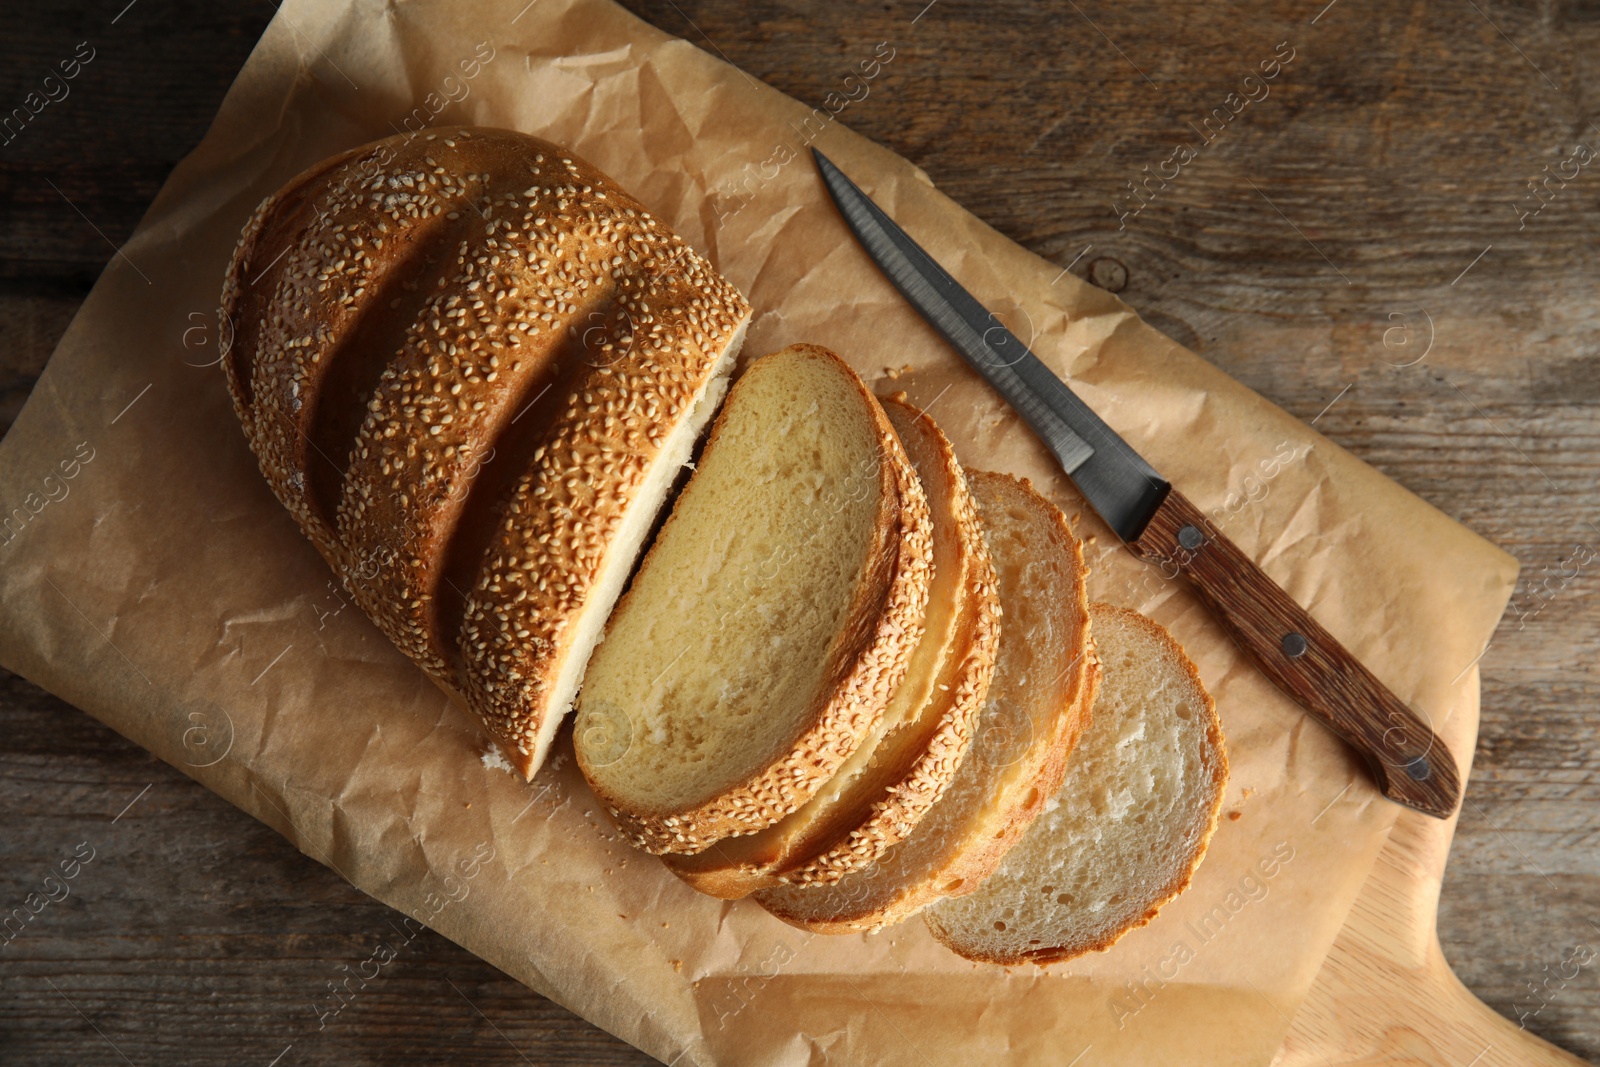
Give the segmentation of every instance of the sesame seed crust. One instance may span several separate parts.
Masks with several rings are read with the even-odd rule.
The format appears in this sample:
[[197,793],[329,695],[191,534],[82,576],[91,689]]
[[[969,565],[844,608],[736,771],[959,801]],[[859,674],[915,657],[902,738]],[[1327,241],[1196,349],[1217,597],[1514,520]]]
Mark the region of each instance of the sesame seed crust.
[[849,873],[867,867],[892,846],[905,839],[948,787],[973,739],[993,674],[1001,623],[999,603],[991,581],[977,580],[969,591],[974,614],[969,645],[962,660],[949,708],[929,746],[902,780],[871,806],[868,818],[849,832],[845,839],[804,864],[776,875],[780,882],[795,885],[833,885]]
[[[875,423],[879,445],[878,472],[881,507],[877,533],[881,547],[874,565],[883,578],[860,582],[843,637],[836,643],[831,675],[838,679],[794,743],[751,777],[692,808],[668,812],[637,810],[611,791],[590,772],[581,740],[577,747],[578,760],[594,790],[631,844],[656,854],[700,852],[723,838],[759,832],[799,808],[827,781],[877,723],[894,690],[904,678],[912,652],[921,638],[931,576],[932,532],[927,500],[913,466],[876,398],[837,355],[816,345],[793,345],[779,353],[828,360],[850,379]],[[705,454],[717,447],[714,429]]]
[[269,486],[330,564],[341,571],[345,558],[332,519],[311,497],[310,466],[333,462],[314,449],[311,422],[320,400],[320,388],[342,337],[366,310],[378,286],[369,283],[394,265],[386,260],[364,274],[344,250],[345,228],[357,223],[350,198],[339,186],[329,192],[328,180],[348,168],[372,168],[375,145],[345,152],[306,170],[260,204],[245,227],[226,274],[219,314],[224,370],[235,409]]
[[[601,579],[630,566],[609,540],[648,498],[639,489],[662,472],[663,447],[725,366],[751,310],[744,298],[684,242],[600,172],[560,147],[510,130],[445,128],[366,145],[314,167],[263,203],[246,227],[225,282],[223,314],[236,325],[236,351],[224,361],[237,412],[269,482],[369,616],[404,653],[475,711],[521,773],[531,778],[544,752],[537,742],[567,708],[551,706],[549,683],[568,665],[572,619],[610,607],[594,598]],[[372,380],[359,392],[336,369],[362,366],[370,363]],[[509,497],[473,496],[478,485],[510,485]],[[332,504],[315,493],[319,478],[334,487]],[[466,601],[458,618],[441,604]],[[347,421],[352,440],[328,428]],[[498,458],[497,478],[478,477]]]
[[995,670],[1002,621],[994,569],[983,534],[975,502],[949,442],[927,414],[902,404],[936,446],[953,492],[957,515],[957,536],[970,571],[957,647],[963,650],[947,691],[935,691],[931,703],[939,712],[937,725],[925,748],[899,780],[885,789],[882,799],[873,802],[866,817],[837,842],[800,865],[777,872],[778,881],[796,885],[832,885],[851,872],[871,864],[890,847],[907,837],[951,782],[972,741]]
[[[974,890],[998,865],[1060,786],[1073,748],[1089,722],[1101,671],[1091,632],[1082,549],[1064,515],[1025,479],[979,470],[968,475],[982,514],[992,507],[1027,513],[1039,550],[1054,557],[1065,599],[1053,608],[1060,633],[1079,635],[1077,645],[1050,653],[1067,660],[1054,676],[1044,734],[1033,734],[1013,761],[1004,740],[998,744],[1009,760],[1004,783],[990,765],[995,737],[1007,737],[1004,730],[986,738],[987,717],[980,718],[977,734],[951,786],[913,832],[869,866],[852,872],[833,884],[788,885],[755,893],[753,899],[777,918],[813,933],[836,934],[871,932],[907,918],[938,899]],[[1019,635],[1002,635],[1002,641],[1026,640]],[[973,809],[974,795],[985,803]],[[995,705],[992,690],[986,708]],[[1005,667],[1003,647],[998,666]]]

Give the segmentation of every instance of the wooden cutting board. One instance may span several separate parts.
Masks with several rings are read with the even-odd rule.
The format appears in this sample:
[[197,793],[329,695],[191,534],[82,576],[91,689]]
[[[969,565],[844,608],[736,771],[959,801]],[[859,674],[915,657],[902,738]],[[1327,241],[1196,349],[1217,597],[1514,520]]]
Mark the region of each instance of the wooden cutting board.
[[1586,1063],[1522,1029],[1478,1000],[1455,976],[1442,954],[1435,927],[1440,885],[1456,821],[1441,822],[1409,811],[1402,813],[1300,1011],[1272,1067],[1345,1067],[1349,1065],[1426,1065],[1432,1067],[1567,1067]]

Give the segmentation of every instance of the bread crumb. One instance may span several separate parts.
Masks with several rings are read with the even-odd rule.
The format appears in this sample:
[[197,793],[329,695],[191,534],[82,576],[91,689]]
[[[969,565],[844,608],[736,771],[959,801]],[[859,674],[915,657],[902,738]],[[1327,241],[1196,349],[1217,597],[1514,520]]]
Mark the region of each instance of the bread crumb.
[[682,969],[682,961],[677,959],[669,960],[675,972],[681,973]]
[[1238,822],[1242,817],[1242,812],[1235,810],[1228,813],[1228,820]]
[[514,768],[504,757],[498,747],[492,746],[481,755],[481,762],[486,769],[503,771],[507,773],[514,773]]
[[1069,519],[1070,524],[1076,526],[1081,520],[1081,512],[1074,512]]
[[1085,540],[1086,544],[1093,545],[1097,543],[1097,534],[1090,534]]
[[662,922],[660,926],[664,929],[669,928],[670,924],[667,922]]

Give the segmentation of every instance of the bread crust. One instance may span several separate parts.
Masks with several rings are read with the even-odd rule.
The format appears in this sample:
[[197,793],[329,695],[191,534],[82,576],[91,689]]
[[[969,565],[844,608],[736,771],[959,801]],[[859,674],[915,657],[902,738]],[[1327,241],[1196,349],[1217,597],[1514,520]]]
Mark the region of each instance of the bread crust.
[[362,298],[378,292],[366,282],[392,270],[397,258],[393,253],[376,258],[365,271],[325,271],[334,261],[309,233],[335,209],[319,204],[327,176],[350,166],[370,166],[377,146],[367,145],[336,155],[303,171],[258,206],[243,230],[224,279],[218,324],[226,347],[221,363],[234,407],[269,486],[336,572],[344,567],[345,553],[334,529],[333,515],[314,503],[306,473],[313,461],[326,462],[314,449],[311,422],[344,328],[368,309]]
[[1209,819],[1191,854],[1180,864],[1143,913],[1086,945],[1064,946],[1043,945],[1016,954],[988,952],[980,946],[964,943],[938,922],[936,911],[923,912],[924,921],[931,934],[957,954],[977,962],[1010,965],[1033,963],[1041,967],[1073,959],[1091,952],[1105,952],[1128,932],[1150,924],[1161,908],[1182,893],[1190,884],[1204,858],[1220,819],[1222,793],[1226,783],[1229,766],[1223,734],[1213,698],[1202,682],[1195,664],[1167,629],[1133,609],[1097,602],[1091,606],[1091,616],[1113,617],[1141,629],[1172,653],[1194,689],[1204,696],[1208,743],[1217,756],[1210,779]]
[[[971,740],[994,669],[1000,621],[993,569],[966,478],[948,440],[929,416],[905,401],[903,393],[880,400],[909,455],[929,455],[933,470],[917,466],[927,498],[946,500],[951,518],[934,520],[935,566],[949,566],[950,575],[933,574],[933,581],[954,580],[958,598],[955,614],[938,633],[926,630],[922,641],[941,641],[937,669],[916,680],[917,690],[909,695],[903,690],[914,683],[909,673],[892,700],[913,700],[907,718],[876,740],[870,764],[891,758],[894,765],[872,777],[879,783],[869,792],[853,786],[831,810],[817,811],[805,825],[785,826],[804,813],[800,811],[762,834],[788,829],[788,835],[769,841],[738,841],[730,852],[725,841],[692,856],[665,856],[668,868],[697,890],[727,900],[783,884],[831,884],[848,872],[867,865],[909,833],[952,778]],[[939,564],[941,538],[948,538],[945,560]],[[908,442],[908,433],[917,435],[914,449]],[[752,845],[759,850],[755,860],[748,851]]]
[[906,838],[947,788],[972,741],[995,668],[1002,613],[991,580],[979,578],[972,587],[973,618],[948,707],[928,745],[884,797],[871,805],[867,817],[829,848],[804,863],[780,872],[779,882],[794,885],[832,885],[851,872],[867,867],[888,849]]
[[[655,854],[697,854],[723,838],[763,830],[802,806],[838,768],[880,717],[894,689],[904,676],[911,653],[920,639],[928,594],[931,524],[926,498],[903,447],[875,397],[840,356],[820,346],[799,344],[764,358],[799,357],[827,361],[851,383],[874,422],[879,448],[879,511],[866,581],[859,582],[847,620],[832,648],[818,705],[794,741],[751,776],[696,805],[672,811],[634,809],[597,779],[580,743],[577,747],[578,761],[593,790],[631,844]],[[720,418],[706,445],[701,465],[718,445]],[[657,539],[670,536],[674,517],[669,517]],[[724,412],[733,404],[740,385],[736,382]]]
[[954,673],[940,672],[951,696],[931,698],[944,707],[928,743],[854,826],[827,848],[807,860],[777,872],[780,882],[798,885],[833,884],[846,874],[871,864],[889,848],[906,837],[947,788],[971,744],[994,673],[1002,622],[994,570],[967,478],[947,438],[927,414],[900,399],[890,398],[885,407],[897,407],[935,442],[957,502],[956,534],[968,573],[958,649],[959,664]]
[[[1072,615],[1081,620],[1082,646],[1067,667],[1063,705],[1051,719],[1052,732],[1044,737],[1034,737],[1021,758],[1027,762],[1022,772],[992,803],[979,823],[967,822],[960,840],[896,885],[889,897],[854,891],[847,878],[832,886],[789,887],[755,893],[756,901],[781,920],[811,932],[830,934],[870,932],[907,918],[937,900],[973,891],[996,867],[1061,784],[1072,751],[1087,725],[1101,670],[1089,623],[1085,567],[1081,547],[1061,511],[1034,490],[1030,481],[992,472],[967,472],[982,510],[984,497],[1003,494],[1024,505],[1049,527],[1073,578]],[[976,741],[966,756],[970,760],[980,752]],[[917,839],[915,830],[903,844],[913,845]]]
[[[642,206],[597,170],[558,146],[514,131],[452,127],[377,141],[314,166],[261,205],[244,231],[224,286],[223,313],[235,327],[235,346],[224,363],[236,408],[268,481],[366,613],[404,653],[475,711],[519,771],[532,777],[553,717],[565,714],[542,682],[561,673],[573,648],[563,636],[575,614],[588,608],[602,569],[632,563],[607,557],[612,538],[671,434],[726,365],[750,307],[740,295]],[[578,476],[594,491],[581,502],[554,492],[508,506],[509,486],[563,484]],[[530,530],[581,550],[531,553],[521,535]],[[504,574],[531,561],[538,569],[530,590]],[[569,402],[535,408],[536,392],[558,386]],[[531,613],[545,629],[528,633]]]

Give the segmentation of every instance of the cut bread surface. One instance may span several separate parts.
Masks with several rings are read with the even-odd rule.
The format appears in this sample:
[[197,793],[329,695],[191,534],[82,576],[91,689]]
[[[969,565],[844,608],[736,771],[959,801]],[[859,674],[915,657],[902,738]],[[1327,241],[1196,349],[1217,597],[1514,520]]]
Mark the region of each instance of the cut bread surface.
[[726,839],[697,854],[663,857],[670,869],[699,890],[728,900],[786,882],[834,881],[848,871],[866,865],[909,832],[952,779],[969,742],[993,672],[998,632],[998,601],[993,591],[994,578],[972,497],[951,446],[932,419],[907,403],[902,396],[881,401],[926,493],[932,520],[932,573],[923,635],[878,724],[824,786],[795,812],[759,833]]
[[994,869],[1059,784],[1086,720],[1099,672],[1092,645],[1081,548],[1060,511],[1023,481],[1004,475],[974,471],[970,477],[995,572],[1002,614],[997,663],[974,738],[950,785],[910,834],[871,864],[828,885],[787,886],[757,892],[755,899],[780,919],[821,934],[869,931],[905,918],[944,896],[970,891]]
[[928,594],[931,533],[926,499],[889,421],[850,367],[828,350],[800,344],[754,362],[732,387],[695,470],[646,556],[592,658],[578,701],[575,748],[584,775],[631,841],[653,852],[693,853],[725,837],[759,831],[794,811],[848,758],[881,715],[920,638]]
[[1092,718],[1059,791],[988,880],[972,894],[938,903],[923,913],[928,927],[939,940],[969,959],[1003,964],[1060,962],[1090,951],[1107,949],[1127,931],[1145,924],[1188,884],[1216,827],[1228,766],[1214,703],[1185,652],[1164,628],[1132,610],[1097,603],[1092,609],[1093,627],[1104,672]]

